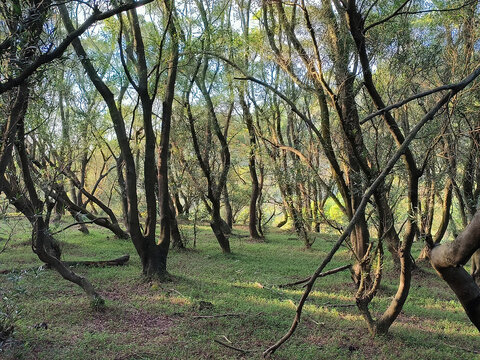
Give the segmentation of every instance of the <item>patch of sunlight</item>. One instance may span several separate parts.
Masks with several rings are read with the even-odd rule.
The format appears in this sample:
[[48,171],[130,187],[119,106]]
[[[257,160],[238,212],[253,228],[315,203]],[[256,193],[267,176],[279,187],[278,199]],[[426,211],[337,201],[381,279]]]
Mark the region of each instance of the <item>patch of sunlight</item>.
[[233,283],[234,288],[235,287],[246,288],[255,288],[259,289],[260,288],[265,288],[263,287],[265,286],[258,282],[243,282],[237,281]]
[[432,309],[445,311],[446,310],[452,312],[456,312],[462,309],[460,304],[456,301],[455,300],[445,301],[427,298],[421,306],[426,309]]
[[184,297],[172,296],[166,296],[162,294],[158,294],[160,295],[154,295],[150,297],[151,300],[156,301],[164,302],[168,302],[173,305],[191,305],[192,301],[189,299]]
[[[315,290],[317,291],[312,291],[309,296],[309,297],[321,299],[335,300],[340,301],[350,302],[354,301],[354,300],[353,296],[349,295],[350,296],[340,294],[338,293],[333,293],[321,291]],[[300,296],[304,293],[304,290],[300,289],[301,290],[287,289],[282,289],[285,294]]]
[[282,308],[291,310],[292,309],[296,309],[296,305],[292,299],[272,299],[260,298],[252,296],[245,297],[246,301],[247,301],[259,306],[274,305]]
[[304,310],[312,314],[323,315],[328,315],[334,317],[343,319],[349,321],[363,321],[362,315],[358,314],[353,314],[344,312],[337,308],[333,307],[319,306],[312,304],[307,304],[304,306]]
[[443,334],[448,335],[460,336],[471,335],[471,327],[466,327],[464,323],[455,322],[447,320],[442,320],[444,321],[439,321],[436,325],[437,329],[441,330]]

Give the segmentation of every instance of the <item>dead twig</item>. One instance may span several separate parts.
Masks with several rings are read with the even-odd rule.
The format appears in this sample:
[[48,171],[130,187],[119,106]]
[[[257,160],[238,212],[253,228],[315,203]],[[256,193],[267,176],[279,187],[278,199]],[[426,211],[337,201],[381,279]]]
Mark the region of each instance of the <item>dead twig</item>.
[[[319,274],[318,277],[323,277],[351,268],[351,264],[349,264],[324,272]],[[290,283],[279,285],[277,287],[282,288],[289,287],[306,283],[311,280],[311,276],[307,277],[307,278]]]
[[8,244],[12,237],[11,234],[7,239],[1,238],[0,237],[0,241],[5,241],[3,248],[0,250],[0,254],[4,252],[6,249]]
[[192,317],[198,319],[205,318],[210,318],[229,317],[236,317],[245,316],[248,314],[242,313],[226,313],[224,314],[206,315],[200,315],[194,316]]
[[279,288],[291,287],[297,285],[303,284],[309,281],[311,277],[311,276],[308,277],[303,279],[290,283],[278,285]]
[[226,347],[236,351],[241,352],[245,354],[246,353],[253,352],[253,350],[243,349],[238,348],[228,344],[216,339],[214,339],[215,342]]
[[171,292],[173,292],[183,297],[185,297],[182,293],[175,289],[172,288],[168,290]]

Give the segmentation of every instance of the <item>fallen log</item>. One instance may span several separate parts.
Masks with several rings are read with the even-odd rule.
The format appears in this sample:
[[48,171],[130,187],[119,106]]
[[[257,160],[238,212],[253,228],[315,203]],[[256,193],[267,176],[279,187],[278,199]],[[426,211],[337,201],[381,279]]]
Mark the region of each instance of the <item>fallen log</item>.
[[[126,254],[116,259],[108,260],[102,260],[94,261],[96,260],[78,261],[62,261],[67,266],[78,266],[97,267],[116,266],[120,266],[124,265],[129,261],[130,255]],[[0,275],[8,274],[12,272],[20,272],[24,271],[37,270],[41,268],[46,269],[50,269],[50,267],[47,263],[43,265],[30,268],[26,269],[8,269],[0,270]]]
[[96,260],[88,261],[63,261],[63,263],[67,266],[78,266],[78,265],[90,267],[95,267],[116,266],[121,266],[126,264],[129,260],[129,254],[126,254],[116,259],[110,260],[106,260],[94,261]]

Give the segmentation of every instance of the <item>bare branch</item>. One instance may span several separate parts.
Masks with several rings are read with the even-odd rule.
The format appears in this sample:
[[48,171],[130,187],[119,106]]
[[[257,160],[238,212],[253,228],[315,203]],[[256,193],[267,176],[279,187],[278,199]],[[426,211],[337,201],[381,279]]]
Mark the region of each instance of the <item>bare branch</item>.
[[[348,264],[322,273],[317,277],[324,277],[351,268],[351,264]],[[307,277],[307,278],[290,283],[279,285],[277,287],[282,288],[289,287],[306,283],[311,280],[311,276]]]
[[52,236],[64,231],[71,227],[78,225],[90,224],[95,223],[99,220],[101,219],[105,220],[109,220],[107,218],[103,217],[99,218],[96,218],[95,220],[84,222],[77,222],[69,225],[60,230],[55,232],[51,234]]
[[214,339],[215,342],[226,347],[236,351],[244,353],[253,352],[253,350],[248,350],[242,349],[235,347],[223,342],[216,339]]
[[454,84],[443,85],[414,95],[413,95],[401,101],[381,109],[369,115],[360,121],[361,126],[362,125],[370,120],[387,112],[391,110],[396,109],[414,100],[428,96],[432,94],[446,90],[451,90],[458,86],[458,83]]

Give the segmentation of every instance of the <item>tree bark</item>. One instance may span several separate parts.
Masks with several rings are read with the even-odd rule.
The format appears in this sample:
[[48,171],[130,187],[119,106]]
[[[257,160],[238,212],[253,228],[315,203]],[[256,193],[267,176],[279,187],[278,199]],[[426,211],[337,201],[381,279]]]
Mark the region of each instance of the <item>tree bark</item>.
[[467,315],[480,332],[480,288],[475,282],[474,278],[466,272],[463,266],[480,247],[480,211],[477,211],[469,224],[465,229],[453,242],[442,244],[431,249],[429,256],[432,265],[442,279],[445,280],[454,292],[464,308]]
[[260,190],[256,167],[256,150],[257,146],[255,133],[253,125],[253,120],[248,105],[245,100],[245,95],[242,90],[239,95],[239,99],[243,113],[243,118],[248,130],[249,136],[249,170],[252,182],[252,187],[249,206],[249,221],[248,226],[251,239],[261,239],[261,235],[259,233],[257,228],[258,222],[257,213],[258,215],[257,204],[260,194]]

